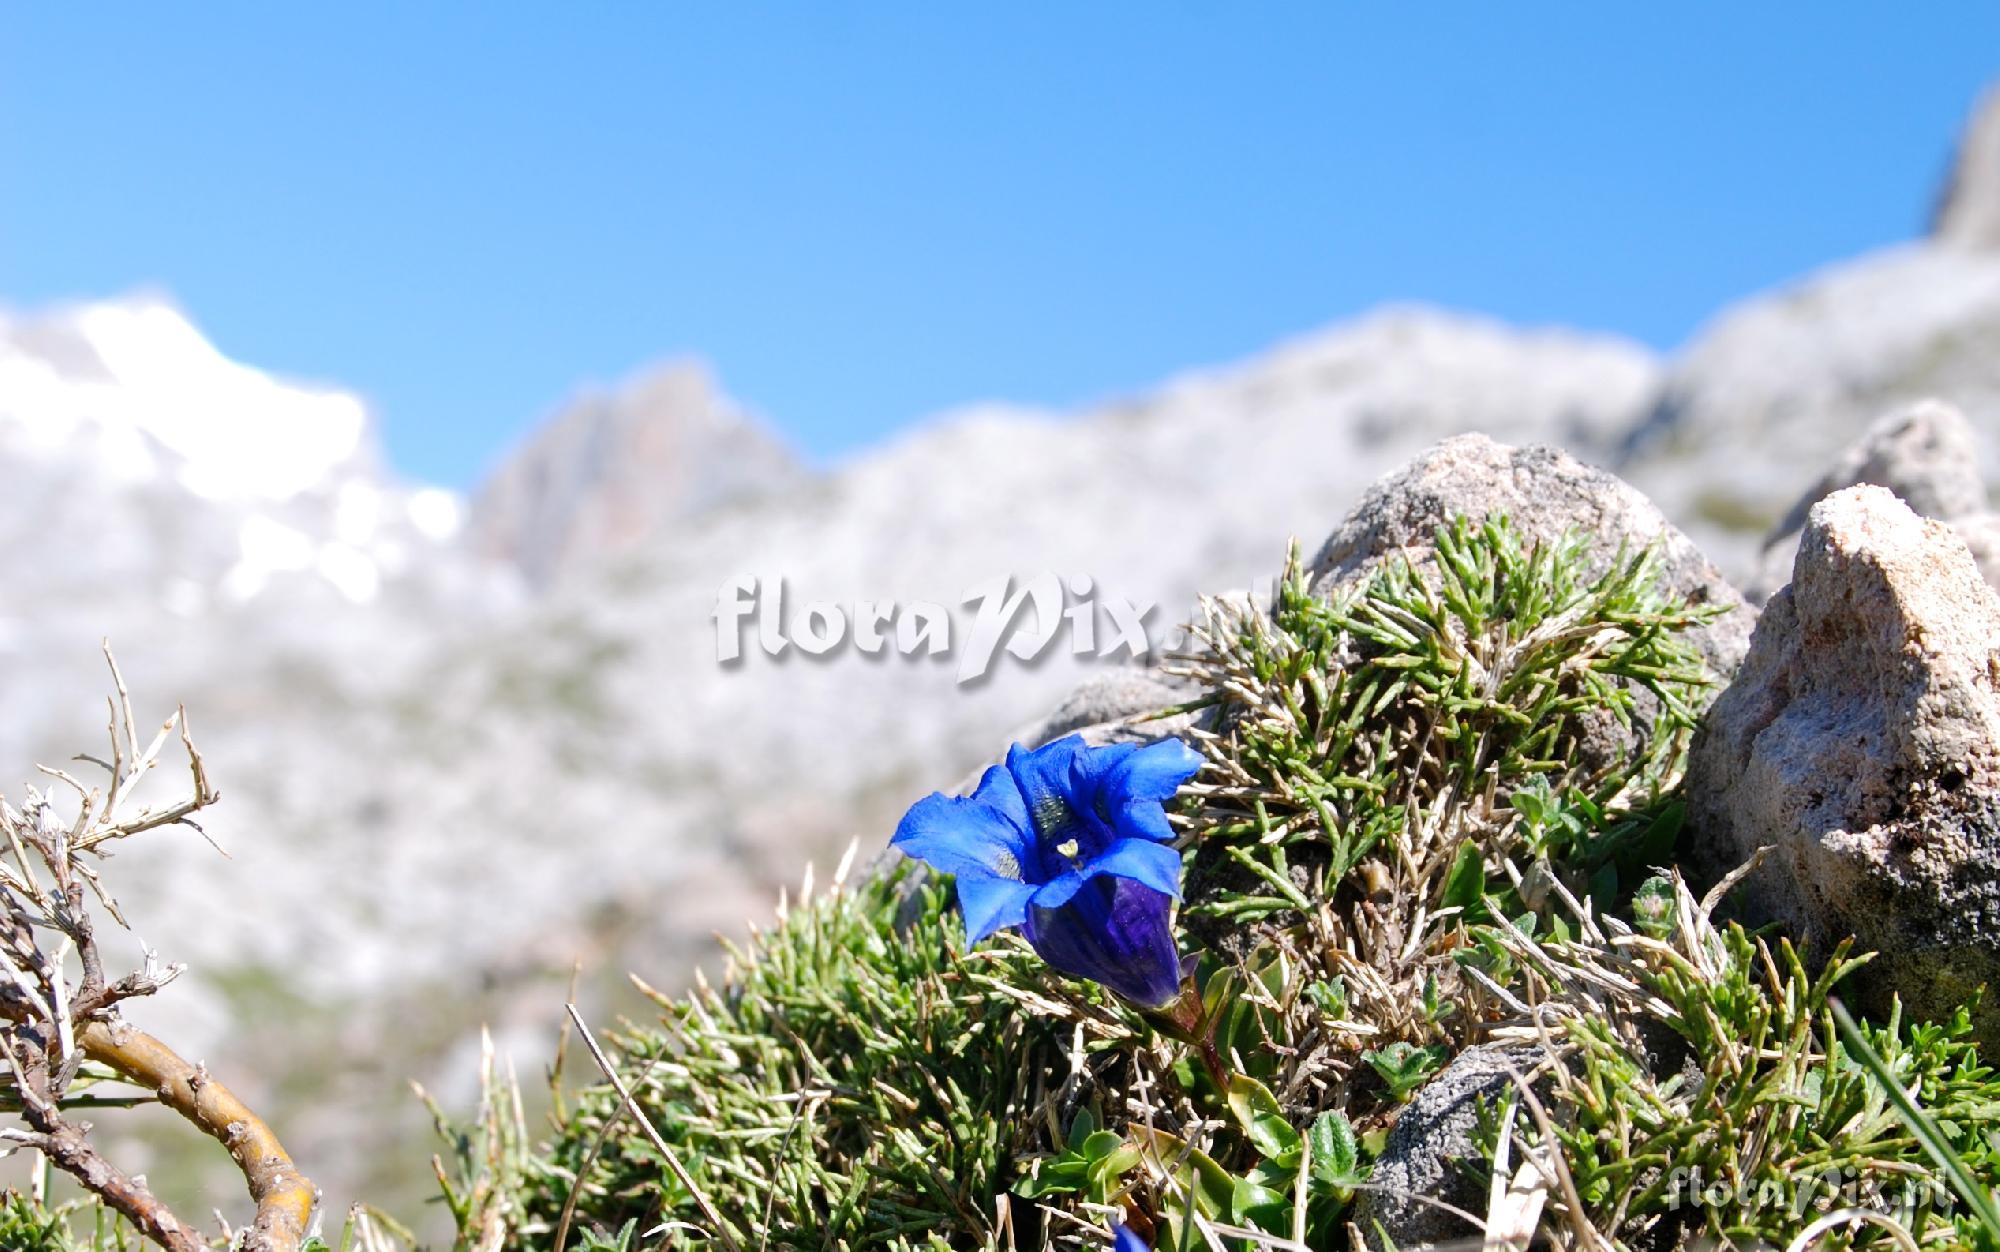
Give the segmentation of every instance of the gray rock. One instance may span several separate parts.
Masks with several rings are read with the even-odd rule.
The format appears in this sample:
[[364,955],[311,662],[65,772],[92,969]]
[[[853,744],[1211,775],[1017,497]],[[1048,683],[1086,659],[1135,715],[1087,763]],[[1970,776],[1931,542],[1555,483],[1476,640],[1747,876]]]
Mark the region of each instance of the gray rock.
[[1989,586],[2000,588],[2000,513],[1982,510],[1978,512],[1949,519],[1954,532],[1968,547]]
[[[1884,487],[1858,486],[1838,492],[1812,507],[1791,583],[1766,606],[1740,674],[1713,705],[1695,745],[1688,775],[1691,872],[1711,880],[1766,846],[1774,851],[1744,885],[1741,905],[1751,921],[1777,920],[1821,956],[1847,934],[1881,955],[1848,988],[1868,1008],[1880,1010],[1894,992],[1921,1018],[1947,1015],[2000,970],[2000,614],[2000,598],[1985,584],[1965,544],[1943,522],[1921,519]],[[1977,1021],[1984,1038],[2000,1038],[2000,1004],[1989,999]]]
[[1478,1237],[1479,1229],[1436,1201],[1479,1216],[1486,1211],[1485,1157],[1478,1140],[1482,1106],[1497,1112],[1518,1075],[1526,1078],[1537,1066],[1541,1054],[1534,1048],[1489,1044],[1467,1049],[1414,1096],[1391,1130],[1366,1189],[1359,1194],[1354,1220],[1375,1248],[1385,1234],[1392,1248],[1411,1249]]
[[1122,742],[1148,742],[1184,732],[1200,715],[1194,711],[1156,718],[1159,711],[1193,700],[1203,693],[1188,681],[1149,667],[1129,666],[1091,677],[1076,686],[1049,715],[1017,731],[1012,740],[1034,748],[1072,733],[1080,733],[1094,746]]
[[1981,98],[1966,129],[1932,227],[1933,237],[1942,243],[1974,249],[2000,249],[2000,86],[1989,87]]
[[703,364],[686,360],[650,369],[615,389],[581,394],[505,459],[476,496],[468,529],[468,541],[481,553],[518,567],[536,586],[547,587],[594,563],[656,543],[661,533],[717,507],[762,499],[802,487],[809,475],[785,445],[759,421],[728,400]]
[[1687,537],[1672,526],[1640,492],[1613,475],[1549,447],[1510,448],[1476,433],[1440,442],[1401,470],[1378,481],[1315,557],[1309,569],[1315,594],[1335,595],[1369,576],[1391,552],[1406,551],[1421,564],[1433,549],[1435,529],[1455,513],[1478,518],[1503,511],[1527,536],[1549,542],[1574,529],[1594,537],[1589,557],[1593,574],[1608,569],[1622,547],[1634,551],[1652,542],[1660,543],[1664,588],[1697,605],[1728,605],[1729,609],[1695,639],[1718,678],[1733,674],[1745,651],[1755,615]]
[[1749,598],[1761,602],[1788,578],[1797,547],[1796,540],[1813,505],[1835,491],[1861,484],[1875,484],[1891,490],[1920,515],[1950,521],[1983,511],[1987,499],[1979,468],[1977,435],[1961,411],[1941,401],[1923,400],[1878,419],[1791,508],[1765,539],[1764,561],[1757,578],[1746,590]]
[[1977,463],[1977,439],[1967,418],[1953,406],[1937,400],[1923,400],[1878,419],[1798,503],[1766,540],[1768,546],[1803,529],[1810,508],[1824,497],[1851,485],[1872,484],[1888,488],[1920,515],[1946,520],[1983,509],[1987,500]]

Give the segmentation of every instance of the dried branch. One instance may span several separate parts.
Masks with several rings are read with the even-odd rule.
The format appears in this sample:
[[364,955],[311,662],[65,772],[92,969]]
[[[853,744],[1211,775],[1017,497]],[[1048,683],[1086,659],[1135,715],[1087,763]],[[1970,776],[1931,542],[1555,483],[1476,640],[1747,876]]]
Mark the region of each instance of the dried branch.
[[[180,709],[142,746],[125,681],[107,644],[105,651],[116,694],[110,702],[110,759],[79,755],[109,774],[108,788],[100,793],[59,768],[40,771],[76,795],[76,816],[65,822],[51,798],[31,786],[19,811],[0,799],[0,1041],[27,1128],[0,1131],[0,1140],[35,1149],[168,1252],[195,1252],[210,1241],[173,1215],[140,1180],[117,1169],[89,1140],[90,1125],[65,1118],[69,1089],[85,1059],[97,1061],[172,1109],[229,1150],[256,1204],[255,1220],[232,1245],[244,1252],[296,1252],[311,1228],[318,1195],[266,1124],[220,1082],[117,1016],[122,1001],[155,993],[181,972],[181,966],[160,967],[149,950],[139,970],[111,980],[105,971],[90,907],[94,898],[120,926],[124,920],[86,855],[102,856],[101,844],[173,823],[199,828],[192,815],[219,800]],[[192,779],[191,793],[176,802],[126,815],[132,796],[177,729]],[[73,954],[78,977],[72,985],[67,971]],[[56,936],[54,950],[44,950],[44,935]]]
[[203,1067],[190,1064],[157,1039],[122,1022],[95,1021],[82,1030],[79,1041],[86,1055],[107,1065],[137,1085],[156,1093],[160,1101],[225,1146],[243,1174],[258,1211],[241,1246],[244,1252],[287,1252],[300,1246],[309,1228],[319,1192],[300,1171],[268,1126],[222,1083],[208,1075]]

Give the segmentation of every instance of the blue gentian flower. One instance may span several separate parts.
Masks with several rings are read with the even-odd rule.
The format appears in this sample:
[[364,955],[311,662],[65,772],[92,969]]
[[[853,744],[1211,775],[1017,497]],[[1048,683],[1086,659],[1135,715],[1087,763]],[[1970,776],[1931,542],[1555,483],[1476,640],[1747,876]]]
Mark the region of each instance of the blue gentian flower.
[[1061,971],[1098,982],[1142,1007],[1161,1008],[1178,997],[1182,974],[1171,921],[1182,866],[1162,804],[1201,767],[1202,757],[1177,739],[1094,748],[1073,735],[1032,751],[1011,747],[1004,766],[991,767],[969,797],[930,796],[911,807],[891,843],[939,871],[954,874],[969,945],[1007,927],[1019,927],[1042,958]]

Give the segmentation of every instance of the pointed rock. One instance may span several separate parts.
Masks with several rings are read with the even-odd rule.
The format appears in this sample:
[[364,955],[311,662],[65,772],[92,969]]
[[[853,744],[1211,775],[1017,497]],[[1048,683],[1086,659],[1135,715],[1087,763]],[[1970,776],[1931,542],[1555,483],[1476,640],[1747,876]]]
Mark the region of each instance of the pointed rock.
[[721,394],[707,370],[696,363],[678,363],[653,370],[614,392],[583,395],[542,428],[493,475],[475,499],[469,535],[481,553],[515,564],[537,585],[548,586],[577,569],[660,540],[669,526],[719,506],[759,498],[801,482],[805,473],[778,440]]
[[1923,400],[1878,419],[1794,505],[1766,538],[1763,565],[1746,590],[1753,601],[1761,602],[1789,578],[1798,545],[1796,541],[1811,508],[1828,495],[1851,486],[1870,484],[1886,487],[1920,515],[1950,522],[1969,543],[1991,583],[2000,575],[2000,566],[1983,555],[1992,545],[1984,540],[1986,494],[1979,467],[1977,434],[1957,407],[1935,400]]
[[[1895,993],[1921,1018],[1945,1017],[2000,972],[2000,598],[1986,585],[1964,543],[1942,522],[1920,518],[1885,488],[1859,485],[1831,495],[1811,508],[1792,582],[1765,608],[1740,674],[1712,707],[1695,745],[1687,780],[1691,869],[1716,879],[1763,847],[1773,852],[1745,884],[1742,903],[1752,921],[1779,921],[1821,958],[1849,933],[1880,956],[1848,988],[1867,1007],[1880,1011]],[[2000,1038],[2000,1002],[1989,996],[1977,1021],[1986,1040]]]
[[2000,84],[1987,89],[1976,106],[1960,142],[1958,153],[1933,223],[1932,234],[1942,244],[1985,250],[2000,249]]

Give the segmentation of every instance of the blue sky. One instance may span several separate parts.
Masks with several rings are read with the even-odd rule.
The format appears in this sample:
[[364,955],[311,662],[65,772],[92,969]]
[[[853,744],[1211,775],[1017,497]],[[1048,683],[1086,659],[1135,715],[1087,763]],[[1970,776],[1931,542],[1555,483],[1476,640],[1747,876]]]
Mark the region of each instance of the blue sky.
[[1831,260],[1920,232],[1966,106],[2000,67],[2000,5],[1253,5],[1152,3],[1056,5],[11,5],[0,13],[0,298],[16,306],[151,287],[169,290],[228,354],[258,365],[358,388],[376,404],[393,459],[406,473],[463,487],[573,390],[669,354],[696,353],[813,457],[829,460],[949,405],[991,397],[1068,407],[1143,388],[1177,369],[1236,358],[1386,300],[1421,299],[1510,317],[1615,330],[1669,349],[1726,301]]

